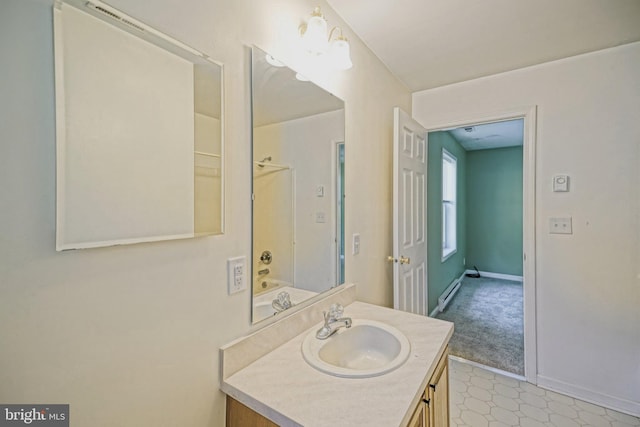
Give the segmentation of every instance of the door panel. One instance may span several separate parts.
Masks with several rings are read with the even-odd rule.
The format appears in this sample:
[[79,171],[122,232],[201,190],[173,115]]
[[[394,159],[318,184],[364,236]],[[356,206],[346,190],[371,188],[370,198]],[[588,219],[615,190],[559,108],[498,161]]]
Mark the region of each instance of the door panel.
[[426,262],[426,166],[426,129],[397,107],[394,111],[394,182],[393,186],[394,196],[394,241],[393,245],[394,277],[394,308],[419,314],[427,315]]
[[412,246],[413,242],[413,231],[412,233],[413,220],[412,216],[413,210],[413,171],[409,170],[402,170],[402,185],[400,189],[402,191],[403,209],[402,207],[403,217],[401,222],[402,224],[402,234],[403,238],[402,243],[402,248],[405,249]]

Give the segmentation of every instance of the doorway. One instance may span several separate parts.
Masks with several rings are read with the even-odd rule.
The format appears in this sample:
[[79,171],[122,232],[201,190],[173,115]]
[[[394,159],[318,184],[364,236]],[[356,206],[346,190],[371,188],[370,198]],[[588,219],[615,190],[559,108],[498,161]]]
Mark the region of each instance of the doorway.
[[522,277],[523,229],[523,187],[522,182],[523,162],[523,118],[430,132],[428,135],[429,145],[429,230],[431,237],[442,233],[442,243],[440,248],[435,240],[431,242],[428,261],[431,306],[437,302],[435,317],[453,322],[455,329],[449,347],[452,355],[520,376],[524,376],[524,347]]
[[[409,115],[397,107],[394,110],[393,171],[393,253],[387,258],[394,264],[394,308],[421,314],[435,314],[437,308],[426,280],[428,269],[426,263],[428,252],[425,242],[441,244],[442,240],[437,237],[426,239],[425,220],[419,220],[421,211],[407,216],[412,222],[403,221],[407,213],[406,206],[427,208],[427,204],[418,195],[432,193],[432,191],[414,191],[414,187],[425,189],[431,181],[426,177],[418,179],[422,174],[426,175],[430,171],[424,160],[427,156],[424,149],[428,132],[432,132],[517,119],[523,119],[522,174],[522,232],[523,242],[522,255],[524,342],[524,378],[534,385],[537,381],[536,317],[535,230],[535,183],[536,105],[488,115],[479,115],[443,123],[432,123],[426,128]],[[459,264],[454,268],[464,277],[463,260],[459,258]],[[423,248],[411,256],[406,254],[415,247]],[[402,164],[401,160],[406,158],[417,165]],[[447,255],[450,259],[458,253],[456,248]],[[402,183],[417,183],[408,187]],[[438,247],[436,253],[440,253],[442,247]],[[412,263],[411,258],[418,261]]]
[[[491,116],[477,117],[430,127],[427,132],[459,130],[456,132],[474,133],[474,127],[478,127],[491,123],[520,120],[522,124],[522,150],[521,154],[522,164],[522,246],[521,250],[522,258],[522,303],[524,362],[524,377],[528,382],[535,383],[537,374],[536,343],[535,280],[535,148],[536,107],[514,110]],[[473,268],[473,260],[464,260],[459,261],[466,267]],[[506,277],[494,277],[499,280],[517,278],[518,274],[507,274]],[[437,309],[429,312],[433,315],[437,314]],[[475,143],[483,142],[481,137]],[[492,138],[485,138],[485,143]],[[464,274],[458,279],[465,279]],[[470,272],[465,268],[464,273]]]

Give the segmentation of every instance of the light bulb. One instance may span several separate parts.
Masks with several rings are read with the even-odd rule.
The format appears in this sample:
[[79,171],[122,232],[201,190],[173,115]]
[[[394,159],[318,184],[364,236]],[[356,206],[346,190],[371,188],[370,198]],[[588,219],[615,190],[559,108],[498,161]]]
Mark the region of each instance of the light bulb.
[[353,64],[350,57],[350,46],[348,42],[345,38],[341,37],[331,42],[329,49],[328,55],[332,67],[339,70],[347,70],[352,68]]
[[306,50],[310,53],[317,55],[325,53],[328,47],[327,32],[327,22],[320,12],[320,8],[316,8],[307,23],[302,36],[302,40]]

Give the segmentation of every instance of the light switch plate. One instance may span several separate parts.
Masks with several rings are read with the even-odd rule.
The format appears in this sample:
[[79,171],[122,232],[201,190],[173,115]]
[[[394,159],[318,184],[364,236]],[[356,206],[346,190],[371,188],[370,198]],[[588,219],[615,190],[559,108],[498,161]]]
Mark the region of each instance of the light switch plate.
[[227,260],[228,294],[231,295],[242,291],[246,289],[246,256],[239,256],[241,257],[230,258]]
[[352,247],[352,254],[355,255],[359,254],[360,252],[360,235],[356,233],[357,234],[353,234]]
[[550,235],[551,234],[572,234],[572,217],[553,217],[549,219]]

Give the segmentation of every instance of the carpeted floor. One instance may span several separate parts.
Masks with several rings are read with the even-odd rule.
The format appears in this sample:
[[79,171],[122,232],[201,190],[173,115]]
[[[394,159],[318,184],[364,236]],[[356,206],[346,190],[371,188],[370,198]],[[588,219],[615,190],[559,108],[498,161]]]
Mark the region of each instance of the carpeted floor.
[[492,367],[520,375],[524,375],[524,341],[523,318],[523,287],[521,282],[487,278],[473,278],[465,277],[459,290],[443,312],[435,317],[453,322],[455,326],[454,333],[450,343],[450,353],[454,355]]

